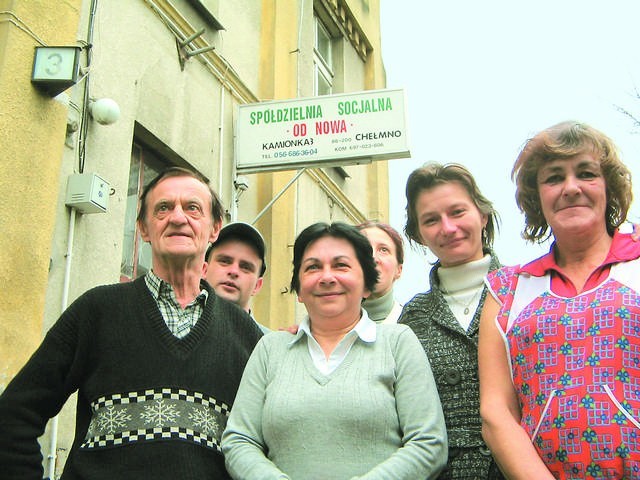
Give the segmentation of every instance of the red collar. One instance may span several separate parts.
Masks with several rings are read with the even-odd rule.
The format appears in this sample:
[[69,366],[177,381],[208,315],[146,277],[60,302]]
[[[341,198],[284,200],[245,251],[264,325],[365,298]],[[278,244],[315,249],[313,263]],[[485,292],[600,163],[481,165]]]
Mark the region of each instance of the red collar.
[[[601,268],[620,262],[633,260],[640,257],[640,241],[634,241],[629,234],[624,234],[616,231],[613,237],[611,246],[607,256],[604,261],[600,266]],[[543,256],[519,268],[519,272],[524,272],[537,277],[542,276],[553,270],[560,272],[562,271],[556,262],[554,253],[555,241],[551,247],[549,252]]]
[[[629,234],[623,234],[616,231],[614,234],[609,252],[603,263],[592,272],[582,290],[588,290],[593,288],[598,285],[607,278],[611,265],[640,258],[640,241],[634,241]],[[550,273],[551,279],[551,289],[557,294],[567,297],[575,296],[577,293],[576,289],[570,279],[565,276],[555,260],[554,251],[555,241],[547,254],[519,268],[518,273],[524,272],[536,277],[540,277]]]

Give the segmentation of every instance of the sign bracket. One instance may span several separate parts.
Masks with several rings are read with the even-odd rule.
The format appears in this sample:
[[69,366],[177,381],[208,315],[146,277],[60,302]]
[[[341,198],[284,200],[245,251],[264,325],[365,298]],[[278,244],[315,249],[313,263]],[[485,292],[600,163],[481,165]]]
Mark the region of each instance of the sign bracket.
[[255,225],[260,218],[264,215],[279,198],[291,187],[306,170],[306,167],[297,171],[294,176],[265,206],[258,214],[250,224]]

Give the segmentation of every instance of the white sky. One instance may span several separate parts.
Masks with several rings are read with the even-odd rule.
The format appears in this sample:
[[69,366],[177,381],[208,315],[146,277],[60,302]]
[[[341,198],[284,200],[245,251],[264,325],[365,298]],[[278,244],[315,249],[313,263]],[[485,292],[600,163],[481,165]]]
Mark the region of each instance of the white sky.
[[[608,134],[619,145],[624,161],[634,172],[634,201],[628,218],[637,222],[640,215],[640,137],[629,119],[616,111],[614,105],[620,105],[640,115],[640,100],[635,99],[634,88],[640,85],[640,1],[636,0],[434,0],[382,0],[382,48],[388,88],[404,88],[407,100],[409,139],[412,158],[390,161],[390,213],[392,225],[401,232],[405,222],[405,182],[410,172],[427,161],[463,163],[474,174],[483,193],[493,202],[503,220],[495,248],[504,264],[520,263],[536,257],[548,249],[525,243],[520,236],[524,220],[515,204],[510,172],[516,156],[525,140],[542,129],[564,120],[574,119],[588,123]],[[396,284],[396,297],[406,303],[415,293],[428,289],[428,272],[433,256],[412,252],[405,240],[407,254],[403,276]]]

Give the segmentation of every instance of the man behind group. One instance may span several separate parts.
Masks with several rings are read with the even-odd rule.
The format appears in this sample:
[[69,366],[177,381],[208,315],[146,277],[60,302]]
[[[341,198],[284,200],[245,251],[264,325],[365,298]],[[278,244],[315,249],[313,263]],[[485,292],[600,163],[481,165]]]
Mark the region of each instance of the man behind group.
[[62,315],[46,336],[42,344],[0,397],[0,462],[3,478],[41,479],[43,475],[38,437],[42,434],[48,419],[56,415],[72,393],[78,390],[75,437],[62,475],[63,479],[121,480],[195,478],[228,479],[219,445],[245,364],[261,333],[249,317],[226,301],[219,299],[201,277],[206,248],[219,234],[223,210],[217,196],[198,173],[175,167],[160,173],[142,192],[137,222],[143,240],[150,243],[152,251],[152,271],[132,282],[96,287],[83,294]]
[[[251,298],[261,290],[263,283],[263,277],[266,270],[265,255],[265,242],[259,231],[249,224],[241,222],[236,222],[229,224],[222,228],[217,239],[208,250],[206,256],[207,264],[206,279],[214,289],[217,295],[234,303],[251,315]],[[258,323],[261,330],[265,333],[269,332],[269,329]]]

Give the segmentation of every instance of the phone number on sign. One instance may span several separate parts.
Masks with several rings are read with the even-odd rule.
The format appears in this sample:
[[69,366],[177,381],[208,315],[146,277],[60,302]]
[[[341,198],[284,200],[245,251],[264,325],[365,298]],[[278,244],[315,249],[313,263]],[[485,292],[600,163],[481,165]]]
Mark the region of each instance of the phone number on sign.
[[360,149],[379,148],[384,146],[384,143],[370,143],[366,144],[353,145],[347,146],[345,145],[334,147],[334,151],[341,152],[339,151],[355,150]]
[[274,152],[274,157],[277,158],[293,157],[300,156],[305,156],[317,154],[318,151],[316,147],[312,149],[292,150],[286,151],[282,151]]

